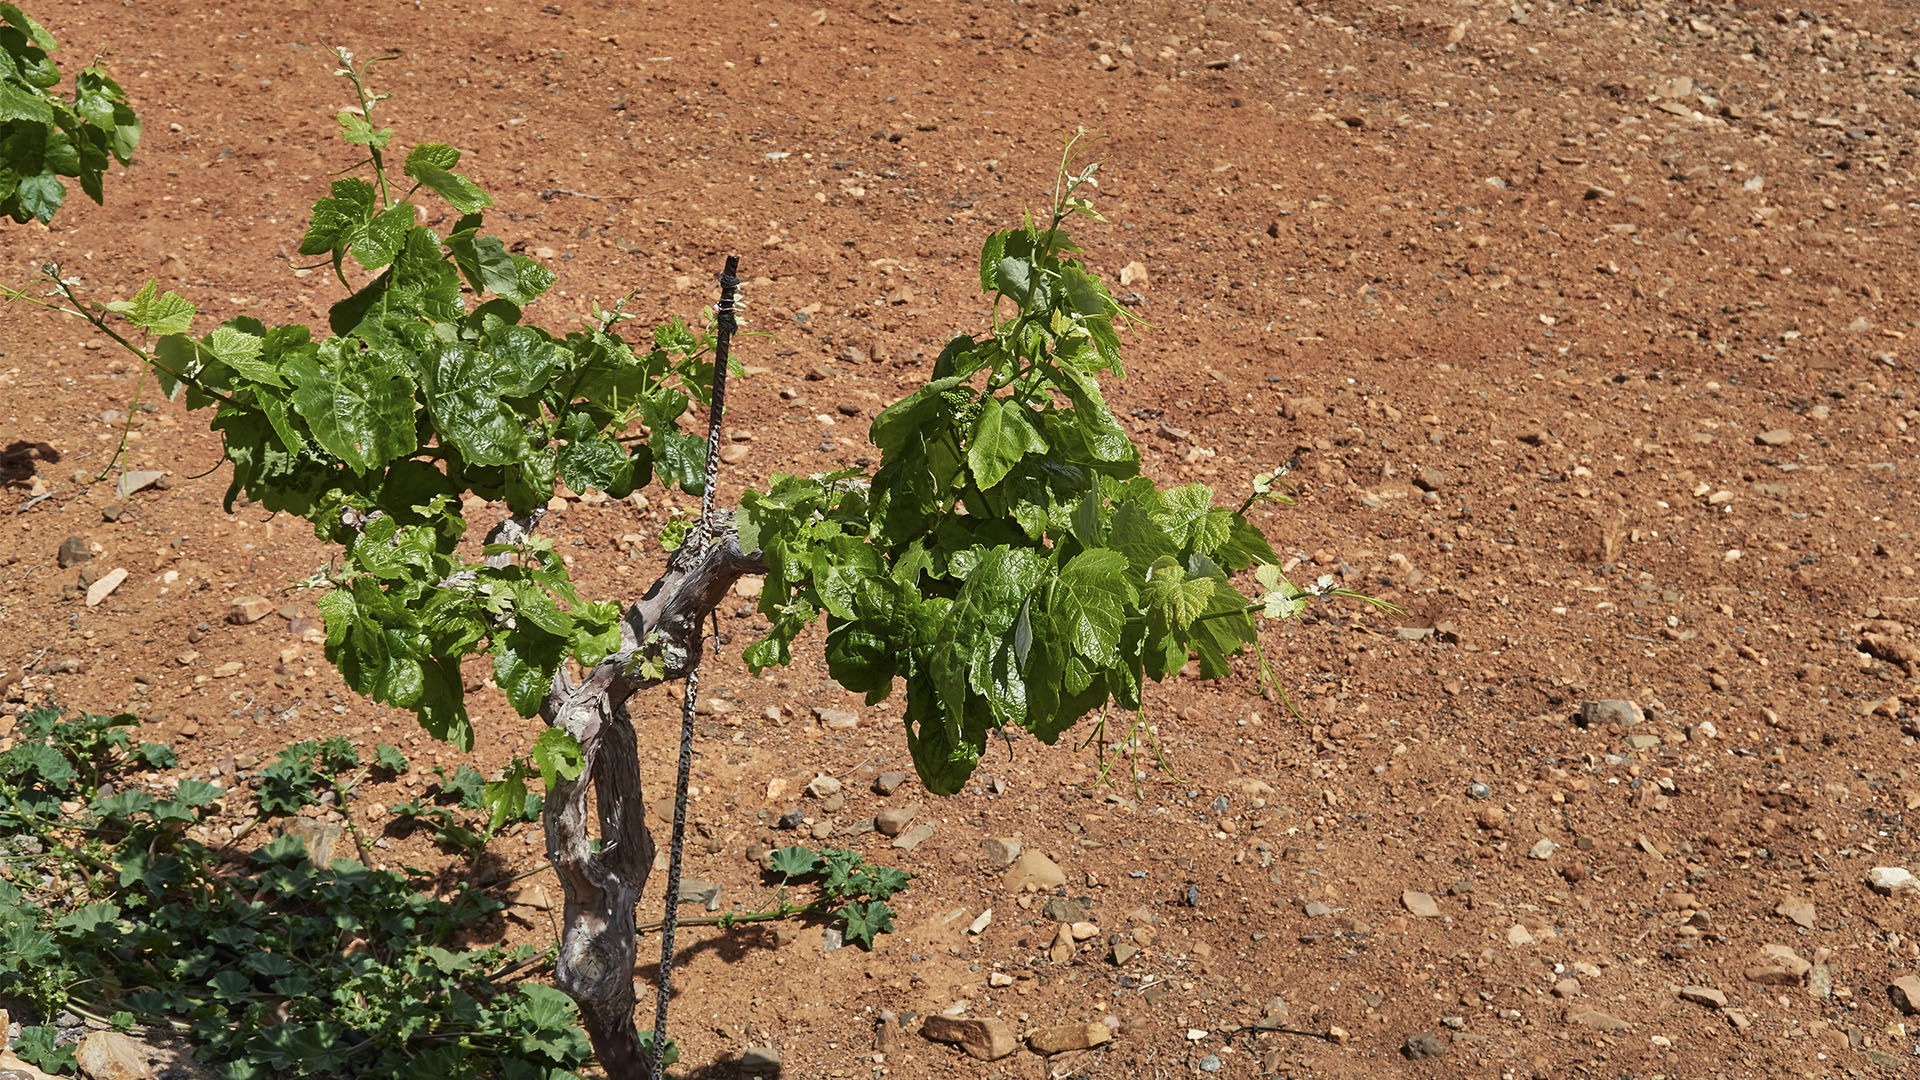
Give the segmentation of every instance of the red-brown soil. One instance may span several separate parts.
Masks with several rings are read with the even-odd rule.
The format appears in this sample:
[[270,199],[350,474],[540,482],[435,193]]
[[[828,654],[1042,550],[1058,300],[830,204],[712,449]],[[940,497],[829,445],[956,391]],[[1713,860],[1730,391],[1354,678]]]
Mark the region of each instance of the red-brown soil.
[[[866,456],[866,419],[923,377],[947,337],[985,325],[973,267],[980,238],[1045,200],[1062,135],[1081,124],[1106,137],[1099,204],[1113,224],[1077,229],[1092,262],[1154,327],[1128,339],[1129,377],[1110,391],[1161,481],[1207,480],[1231,498],[1253,473],[1290,461],[1303,498],[1263,522],[1281,553],[1408,608],[1399,624],[1346,608],[1274,632],[1262,643],[1305,718],[1260,695],[1251,660],[1230,681],[1160,687],[1146,709],[1178,782],[1150,763],[1103,786],[1096,750],[998,744],[960,797],[869,793],[874,773],[909,767],[894,707],[863,708],[833,687],[804,640],[794,667],[752,679],[737,658],[756,620],[723,610],[729,642],[704,684],[736,708],[702,723],[688,876],[721,881],[729,905],[761,894],[747,853],[792,806],[844,828],[916,797],[934,835],[909,853],[868,832],[845,841],[919,874],[877,950],[823,952],[818,930],[686,931],[674,1029],[692,1064],[727,1070],[749,1044],[777,1046],[792,1077],[1371,1075],[1685,1077],[1879,1074],[1914,1068],[1915,1036],[1887,989],[1916,966],[1920,897],[1871,893],[1870,867],[1917,867],[1920,582],[1915,581],[1915,161],[1920,39],[1911,7],[1414,3],[750,3],[325,5],[49,2],[30,5],[77,64],[101,50],[148,125],[135,166],[110,176],[104,209],[74,198],[52,227],[7,227],[0,274],[21,286],[50,258],[95,297],[126,296],[153,274],[218,318],[321,322],[339,283],[289,267],[310,204],[353,159],[331,116],[349,97],[324,47],[398,56],[374,70],[400,141],[445,140],[497,200],[493,229],[552,260],[561,281],[532,314],[557,327],[634,288],[643,315],[697,312],[725,253],[742,254],[752,307],[732,425],[749,438],[721,493]],[[249,508],[222,514],[218,440],[175,402],[136,412],[126,465],[166,471],[168,486],[117,499],[107,468],[140,379],[82,324],[13,304],[0,315],[0,441],[52,448],[11,459],[0,501],[0,675],[10,714],[47,697],[94,711],[137,709],[191,771],[226,779],[294,739],[331,734],[401,743],[421,771],[459,757],[346,691],[310,639],[314,594],[289,588],[329,559],[304,524]],[[588,595],[630,598],[662,562],[652,538],[674,499],[570,505],[548,521]],[[1114,1018],[1118,1035],[1095,1050],[979,1063],[918,1036],[919,1018],[959,1003],[1017,1029]],[[981,849],[984,837],[1014,837],[1057,860],[1100,933],[1058,964],[1043,897],[1011,895]],[[665,687],[646,700],[651,795],[670,792],[677,697]],[[477,699],[483,770],[537,734],[493,694]],[[1822,963],[1793,986],[1750,981],[1754,953],[1772,943]],[[1645,708],[1636,726],[1574,723],[1582,701],[1617,697]],[[1344,1031],[1344,1041],[1248,1030],[1279,996],[1301,1032]],[[258,593],[290,609],[245,627],[223,621],[231,601]],[[524,905],[492,935],[544,941],[551,918]],[[97,608],[77,596],[82,573],[131,573]],[[799,792],[817,772],[848,783],[837,813]],[[405,780],[349,807],[376,833]],[[60,570],[54,552],[71,535],[98,547],[92,562]],[[914,1018],[882,1057],[874,1024],[883,1009]],[[496,845],[516,872],[543,858],[516,833]],[[1442,1054],[1410,1066],[1403,1047],[1426,1032]],[[1688,984],[1723,990],[1726,1010],[1680,998]],[[857,711],[856,728],[817,724],[819,706]],[[1775,910],[1790,897],[1813,905],[1804,929]],[[1406,891],[1434,896],[1438,918],[1409,913]],[[411,839],[392,858],[435,857]]]

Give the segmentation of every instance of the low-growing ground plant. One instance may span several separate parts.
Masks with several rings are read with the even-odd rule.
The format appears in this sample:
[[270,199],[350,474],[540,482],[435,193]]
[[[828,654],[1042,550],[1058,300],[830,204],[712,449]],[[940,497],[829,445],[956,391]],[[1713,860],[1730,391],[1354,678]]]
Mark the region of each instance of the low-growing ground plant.
[[[654,482],[700,495],[711,482],[718,349],[733,314],[723,304],[707,330],[676,320],[630,342],[619,304],[563,335],[523,322],[523,312],[555,281],[551,272],[484,231],[490,197],[457,168],[461,152],[434,142],[398,151],[360,71],[343,51],[341,72],[356,90],[359,109],[339,114],[344,138],[364,156],[365,177],[341,177],[315,206],[299,251],[324,258],[351,295],[333,306],[323,330],[237,318],[195,337],[193,303],[150,284],[127,301],[95,306],[50,268],[65,305],[149,363],[166,391],[209,413],[233,470],[228,495],[305,518],[340,552],[323,600],[327,655],[355,691],[415,714],[430,733],[465,750],[474,740],[461,664],[484,657],[509,706],[550,726],[483,796],[495,823],[524,810],[540,784],[549,855],[566,895],[555,982],[575,1001],[599,1062],[615,1078],[642,1075],[649,1055],[634,1022],[635,909],[655,857],[640,792],[639,739],[626,704],[638,690],[696,672],[707,616],[741,575],[767,574],[759,605],[772,631],[745,651],[754,670],[789,662],[800,630],[823,615],[832,677],[874,703],[904,688],[905,739],[924,785],[947,794],[964,785],[993,731],[1026,731],[1049,745],[1094,710],[1140,710],[1149,684],[1194,665],[1203,677],[1227,676],[1264,619],[1296,616],[1316,596],[1349,595],[1326,580],[1304,589],[1283,577],[1268,541],[1245,515],[1255,501],[1281,499],[1270,473],[1234,508],[1201,483],[1165,489],[1141,474],[1139,452],[1102,397],[1100,376],[1122,374],[1118,306],[1064,228],[1071,219],[1101,220],[1091,201],[1098,167],[1080,162],[1081,138],[1067,141],[1052,199],[1041,214],[985,239],[978,282],[993,304],[992,324],[949,341],[921,387],[881,412],[870,427],[879,467],[775,477],[732,512],[714,510],[689,523],[659,579],[636,601],[581,597],[538,523],[558,485],[620,497]],[[790,878],[819,873],[824,896],[841,904],[848,939],[865,942],[886,928],[895,876],[836,855],[787,851],[772,869]],[[462,507],[471,495],[505,508],[475,550]],[[420,223],[413,199],[443,201],[459,216],[446,235]],[[680,425],[694,404],[711,410],[707,445]],[[1258,584],[1251,598],[1233,580],[1244,571]]]
[[67,189],[60,177],[78,178],[83,191],[98,204],[104,199],[103,179],[112,159],[128,165],[141,136],[141,126],[119,85],[101,67],[88,66],[76,74],[70,96],[62,98],[56,89],[63,76],[50,55],[58,49],[54,37],[13,3],[0,3],[0,212],[16,222],[50,222],[66,198]]
[[[523,975],[552,954],[530,948],[468,947],[473,926],[504,906],[501,901],[463,882],[434,897],[424,870],[378,871],[344,858],[316,867],[296,838],[286,835],[246,855],[234,855],[188,836],[230,794],[204,780],[164,781],[156,771],[174,764],[166,746],[133,741],[134,717],[72,716],[47,706],[23,715],[10,748],[0,755],[0,986],[50,1019],[26,1026],[13,1051],[49,1072],[72,1066],[72,1046],[61,1045],[50,1018],[64,1012],[120,1028],[192,1040],[198,1060],[227,1080],[289,1076],[570,1080],[590,1049],[566,996]],[[312,744],[280,762],[313,758]]]

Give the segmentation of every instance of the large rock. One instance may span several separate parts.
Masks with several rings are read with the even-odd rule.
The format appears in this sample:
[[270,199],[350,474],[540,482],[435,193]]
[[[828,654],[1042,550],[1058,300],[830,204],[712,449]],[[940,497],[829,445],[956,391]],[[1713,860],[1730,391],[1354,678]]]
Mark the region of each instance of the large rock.
[[1016,892],[1031,888],[1035,891],[1044,891],[1065,885],[1066,878],[1062,869],[1045,855],[1037,851],[1028,850],[1020,853],[1004,876],[1004,884],[1009,891]]
[[1894,980],[1889,989],[1889,993],[1895,1005],[1906,1015],[1920,1015],[1920,976],[1907,975]]
[[82,1038],[75,1049],[76,1064],[83,1074],[95,1080],[148,1080],[152,1075],[149,1049],[126,1035],[111,1031],[94,1031]]
[[1104,1023],[1079,1023],[1049,1026],[1037,1029],[1028,1035],[1027,1044],[1031,1050],[1044,1056],[1075,1050],[1086,1049],[1108,1042],[1113,1032]]
[[1875,867],[1868,872],[1867,879],[1870,888],[1878,894],[1890,896],[1904,894],[1920,896],[1920,879],[1916,879],[1913,873],[1904,867]]
[[11,1053],[0,1051],[0,1078],[7,1080],[62,1080],[64,1079],[44,1072],[21,1059]]
[[1019,1044],[1013,1032],[1006,1022],[995,1018],[966,1018],[935,1015],[928,1017],[922,1027],[922,1034],[932,1040],[959,1045],[968,1055],[981,1060],[994,1060],[1013,1053]]
[[314,866],[324,868],[330,865],[334,853],[344,835],[344,828],[338,824],[297,817],[285,819],[278,829],[278,835],[292,836],[300,842]]
[[1571,1023],[1596,1030],[1613,1032],[1626,1030],[1632,1027],[1631,1023],[1602,1011],[1591,1009],[1580,1009],[1568,1013],[1566,1019]]
[[1786,945],[1770,944],[1765,946],[1749,960],[1745,970],[1745,976],[1749,981],[1765,985],[1792,986],[1801,985],[1812,968],[1811,962],[1801,957]]
[[1646,720],[1644,712],[1637,703],[1623,699],[1603,699],[1581,703],[1579,714],[1579,724],[1584,727],[1604,727],[1609,724],[1616,724],[1622,727],[1634,726]]

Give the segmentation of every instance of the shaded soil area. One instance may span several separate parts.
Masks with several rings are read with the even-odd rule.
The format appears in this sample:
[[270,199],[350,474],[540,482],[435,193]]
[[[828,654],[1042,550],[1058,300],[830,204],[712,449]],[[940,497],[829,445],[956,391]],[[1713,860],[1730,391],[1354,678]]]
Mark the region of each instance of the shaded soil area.
[[[1290,563],[1405,606],[1401,621],[1331,608],[1261,642],[1300,716],[1261,689],[1253,657],[1228,681],[1157,688],[1144,711],[1172,772],[1126,749],[1130,717],[1112,717],[1084,749],[997,743],[961,796],[870,790],[879,772],[910,768],[894,702],[868,708],[832,685],[805,639],[791,668],[750,678],[737,656],[764,623],[729,603],[696,749],[689,876],[720,883],[722,908],[759,899],[754,849],[791,842],[778,817],[918,874],[876,950],[825,949],[818,927],[684,932],[674,1016],[690,1064],[729,1076],[749,1047],[776,1047],[787,1076],[1347,1076],[1422,1070],[1438,1076],[1758,1076],[1913,1069],[1916,1029],[1892,983],[1920,965],[1920,895],[1870,889],[1873,867],[1919,868],[1920,582],[1916,582],[1915,127],[1920,118],[1920,21],[1904,4],[1836,3],[1813,11],[1731,4],[1009,3],[390,5],[322,12],[282,3],[37,3],[69,66],[102,51],[148,126],[135,165],[109,176],[104,209],[75,198],[51,227],[7,227],[0,276],[22,286],[50,259],[94,297],[128,296],[152,275],[212,315],[322,324],[339,282],[293,265],[308,206],[353,161],[332,117],[350,98],[325,49],[395,55],[374,73],[399,141],[451,142],[496,201],[491,226],[561,276],[530,316],[558,327],[631,290],[643,315],[696,314],[726,253],[742,255],[753,338],[742,342],[722,502],[773,474],[863,462],[872,413],[922,381],[946,339],[988,325],[974,270],[980,238],[1045,202],[1063,134],[1083,125],[1105,137],[1099,206],[1112,223],[1075,231],[1091,262],[1144,321],[1110,396],[1161,482],[1206,481],[1230,499],[1253,474],[1287,463],[1302,499],[1261,522]],[[401,745],[415,770],[348,806],[396,863],[444,860],[421,836],[385,836],[388,811],[462,758],[348,692],[321,655],[311,579],[330,557],[303,523],[242,506],[225,515],[218,439],[83,326],[14,303],[0,315],[0,681],[8,715],[49,697],[92,711],[137,710],[193,774],[237,785],[288,741],[334,734]],[[586,595],[632,598],[663,562],[656,536],[678,503],[653,489],[646,504],[575,498],[546,520]],[[918,1034],[925,1017],[960,1006],[1015,1030],[1103,1023],[1115,1036],[1096,1048],[978,1062]],[[668,821],[678,691],[661,687],[639,709],[656,821]],[[476,698],[477,767],[490,772],[539,733],[494,694]],[[1026,892],[997,864],[995,838],[1050,856],[1066,883]],[[554,921],[531,892],[482,937],[548,941]],[[504,882],[544,860],[530,830],[502,837],[484,871]],[[876,812],[913,803],[931,834],[909,849],[867,829]],[[156,485],[122,495],[113,454],[126,430],[125,468],[164,473]],[[1060,922],[1092,922],[1095,935],[1054,953]],[[270,600],[258,622],[227,621],[236,599]],[[86,587],[116,569],[125,581],[91,607]],[[819,773],[845,782],[838,797],[802,794]]]

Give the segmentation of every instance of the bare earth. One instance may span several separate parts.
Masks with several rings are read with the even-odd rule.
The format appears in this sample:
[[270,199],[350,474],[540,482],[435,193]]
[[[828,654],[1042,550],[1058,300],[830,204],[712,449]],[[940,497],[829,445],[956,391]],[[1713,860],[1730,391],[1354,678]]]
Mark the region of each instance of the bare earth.
[[[1915,1027],[1888,988],[1920,962],[1920,895],[1872,892],[1869,869],[1920,866],[1913,823],[1920,801],[1920,582],[1916,582],[1915,128],[1920,122],[1920,20],[1902,3],[1823,6],[1404,3],[743,3],[333,5],[42,0],[31,9],[60,39],[69,69],[102,51],[148,125],[135,166],[109,177],[105,209],[74,198],[53,227],[6,227],[0,280],[22,286],[51,258],[98,298],[130,295],[150,274],[202,306],[202,331],[232,314],[321,324],[339,283],[289,266],[310,204],[352,160],[331,115],[350,98],[324,47],[399,56],[374,71],[399,142],[448,141],[497,200],[492,228],[561,274],[534,316],[557,327],[632,289],[646,318],[699,311],[725,253],[744,257],[750,338],[722,501],[769,476],[861,460],[872,413],[919,382],[947,338],[986,325],[973,267],[980,238],[1045,200],[1062,134],[1082,124],[1105,137],[1100,206],[1113,223],[1076,230],[1092,262],[1154,327],[1128,340],[1130,377],[1110,391],[1160,481],[1204,480],[1234,499],[1253,473],[1290,461],[1302,502],[1265,522],[1280,553],[1408,608],[1399,624],[1342,607],[1262,642],[1304,718],[1262,695],[1251,658],[1231,681],[1161,687],[1146,710],[1177,779],[1113,750],[1131,718],[1115,717],[1092,747],[996,745],[965,794],[872,793],[877,773],[910,768],[894,702],[868,709],[827,682],[815,642],[791,669],[750,678],[737,656],[761,624],[729,601],[696,753],[689,876],[721,882],[723,907],[763,895],[749,850],[793,841],[773,821],[798,806],[815,829],[919,875],[877,950],[824,950],[818,927],[685,932],[674,1027],[690,1064],[727,1076],[748,1047],[775,1047],[793,1077],[1459,1076],[1752,1077],[1897,1074],[1915,1068]],[[402,745],[416,771],[349,807],[370,830],[454,755],[346,691],[314,643],[314,594],[293,588],[328,559],[304,524],[248,507],[224,516],[218,441],[176,403],[136,401],[137,370],[78,324],[16,304],[0,312],[0,445],[13,444],[0,490],[0,734],[31,701],[140,712],[191,772],[233,784],[291,740],[335,734]],[[578,498],[547,520],[588,595],[630,597],[655,574],[669,497],[643,507]],[[978,1062],[920,1035],[923,1018],[961,1004],[1014,1030],[1105,1021],[1117,1034],[1097,1049]],[[1063,867],[1064,889],[1017,893],[981,845],[999,836]],[[484,770],[538,734],[491,692],[475,701]],[[649,698],[650,793],[669,793],[678,700],[664,687]],[[123,497],[103,479],[130,409],[128,468],[164,471],[163,484]],[[908,850],[860,826],[912,801],[932,835]],[[551,914],[525,903],[477,938],[549,941]],[[1053,957],[1057,893],[1084,905],[1096,935]],[[496,842],[506,872],[543,863],[527,829]],[[248,626],[225,621],[232,602],[260,594],[277,610]],[[416,836],[386,840],[395,863],[444,860]],[[1578,722],[1583,701],[1629,699],[1643,711]],[[120,567],[126,581],[92,608],[82,586]],[[818,773],[845,781],[843,801],[802,794]],[[62,570],[55,549],[74,535],[94,557]]]

